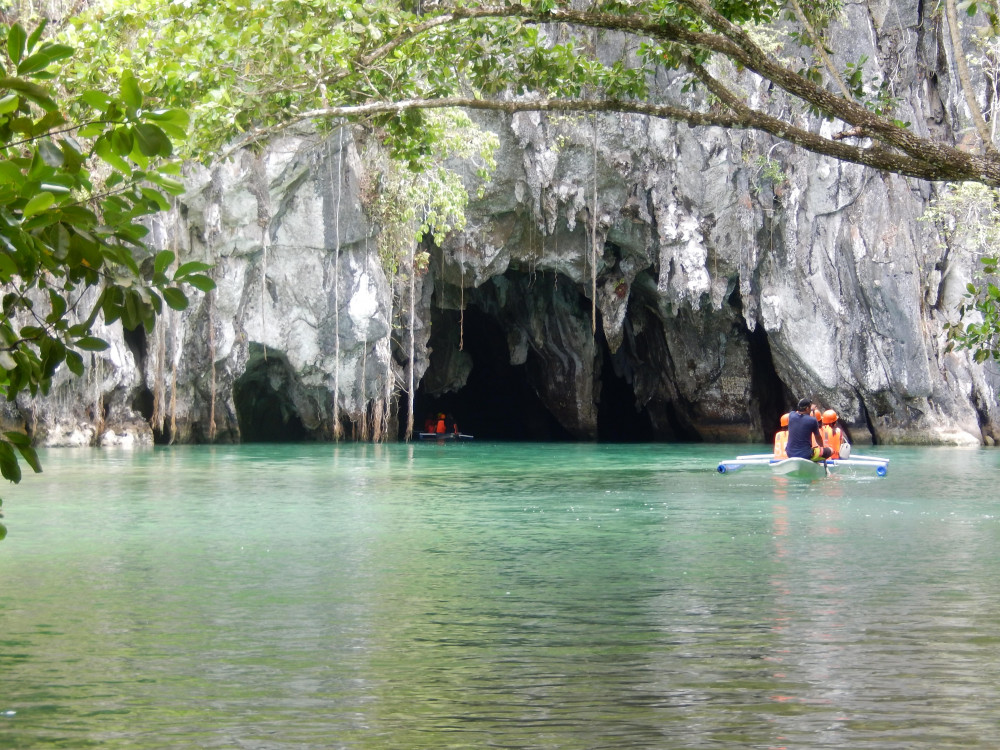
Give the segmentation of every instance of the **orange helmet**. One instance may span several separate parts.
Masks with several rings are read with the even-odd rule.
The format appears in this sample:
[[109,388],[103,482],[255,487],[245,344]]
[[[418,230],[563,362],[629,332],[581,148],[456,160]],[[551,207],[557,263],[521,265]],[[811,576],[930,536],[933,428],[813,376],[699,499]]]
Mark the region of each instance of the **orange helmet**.
[[787,427],[789,424],[789,415],[790,414],[786,413],[781,416],[780,421],[780,425],[783,427]]
[[838,417],[837,413],[833,409],[829,409],[824,412],[822,416],[822,420],[823,424],[832,424],[837,421]]

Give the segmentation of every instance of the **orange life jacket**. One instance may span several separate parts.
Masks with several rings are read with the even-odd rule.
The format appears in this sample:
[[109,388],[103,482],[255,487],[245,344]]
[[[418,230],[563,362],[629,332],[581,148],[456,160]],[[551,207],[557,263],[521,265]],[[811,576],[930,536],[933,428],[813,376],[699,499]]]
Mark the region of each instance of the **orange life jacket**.
[[825,444],[832,449],[832,453],[831,458],[835,459],[839,459],[843,433],[841,428],[831,425],[823,425],[822,430]]
[[787,458],[787,453],[786,449],[788,437],[788,433],[787,429],[782,429],[775,433],[773,451],[774,458],[779,459],[783,459]]
[[437,421],[436,432],[439,434],[444,434],[446,431],[446,427],[444,418],[442,418]]

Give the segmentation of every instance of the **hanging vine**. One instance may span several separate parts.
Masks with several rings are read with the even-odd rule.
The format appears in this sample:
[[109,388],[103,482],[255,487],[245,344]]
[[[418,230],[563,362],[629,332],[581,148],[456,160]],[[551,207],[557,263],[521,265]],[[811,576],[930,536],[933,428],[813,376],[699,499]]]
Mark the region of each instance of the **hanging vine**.
[[215,441],[217,429],[215,416],[216,398],[216,351],[214,315],[214,292],[209,292],[206,296],[206,304],[208,320],[208,339],[210,366],[210,393],[208,438],[211,443]]
[[[341,201],[343,178],[343,123],[338,128],[338,147],[336,193],[334,219],[334,325],[335,329],[334,342],[334,376],[332,414],[332,436],[334,441],[338,442],[344,437],[339,412],[340,347],[340,330],[339,321],[340,299],[339,289],[340,281],[339,266],[340,258],[340,223]],[[328,169],[330,169],[329,146],[328,140]],[[331,172],[330,179],[332,189],[333,177]]]
[[593,207],[591,227],[591,247],[590,260],[591,268],[592,334],[596,335],[597,283],[597,245],[598,205],[598,185],[597,164],[598,142],[598,125],[596,112],[593,116]]

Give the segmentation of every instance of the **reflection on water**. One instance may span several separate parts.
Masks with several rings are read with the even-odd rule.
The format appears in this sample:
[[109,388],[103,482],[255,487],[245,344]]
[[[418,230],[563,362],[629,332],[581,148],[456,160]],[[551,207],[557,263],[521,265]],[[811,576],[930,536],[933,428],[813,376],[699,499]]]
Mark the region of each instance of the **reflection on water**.
[[8,537],[0,547],[0,747],[482,748],[994,748],[1000,744],[1000,605],[996,582],[1000,552],[994,502],[1000,452],[935,449],[879,449],[893,459],[888,478],[838,477],[807,483],[748,470],[719,476],[714,465],[746,446],[410,445],[187,447],[138,452],[52,451],[42,457],[47,472],[5,493]]

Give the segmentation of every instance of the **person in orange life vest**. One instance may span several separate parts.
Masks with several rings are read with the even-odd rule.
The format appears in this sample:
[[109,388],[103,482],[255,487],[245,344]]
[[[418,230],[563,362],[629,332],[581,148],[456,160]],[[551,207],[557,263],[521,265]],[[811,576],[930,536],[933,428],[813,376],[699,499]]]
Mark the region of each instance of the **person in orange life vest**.
[[[789,458],[803,458],[815,461],[819,461],[830,457],[832,451],[823,444],[823,437],[819,422],[809,414],[811,403],[809,399],[801,399],[798,403],[796,411],[789,413],[789,424],[786,451]],[[811,442],[815,437],[816,445]]]
[[437,420],[436,416],[432,414],[427,416],[425,420],[423,432],[428,433],[432,433],[436,432]]
[[439,412],[435,430],[434,431],[438,434],[444,434],[446,431],[446,427],[445,414]]
[[822,418],[823,425],[822,430],[825,445],[831,449],[831,458],[838,459],[842,457],[842,453],[849,453],[848,443],[841,427],[836,424],[838,417],[837,413],[833,409],[828,409],[823,413]]
[[788,435],[789,415],[786,413],[781,416],[780,421],[781,428],[775,434],[773,448],[773,455],[775,459],[784,459],[788,457],[786,450]]

